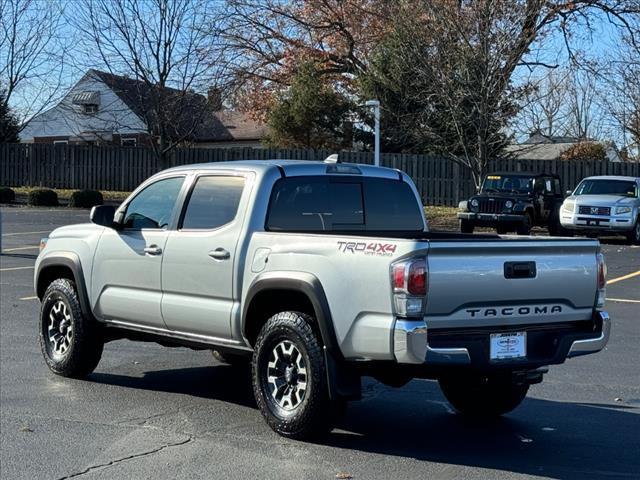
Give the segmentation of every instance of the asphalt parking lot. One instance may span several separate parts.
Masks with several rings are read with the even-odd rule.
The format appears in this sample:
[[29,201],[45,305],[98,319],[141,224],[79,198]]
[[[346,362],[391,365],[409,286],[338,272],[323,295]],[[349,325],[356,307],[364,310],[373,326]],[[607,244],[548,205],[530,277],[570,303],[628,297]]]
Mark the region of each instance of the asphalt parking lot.
[[344,419],[327,439],[317,444],[285,440],[270,431],[257,411],[252,395],[248,371],[218,364],[209,353],[124,341],[108,343],[98,369],[84,382],[53,376],[43,363],[37,339],[38,300],[33,297],[32,275],[39,239],[57,226],[88,221],[86,210],[2,208],[2,252],[0,267],[0,477],[9,479],[62,478],[296,478],[331,479],[340,474],[358,479],[415,478],[640,478],[640,275],[628,276],[640,270],[640,248],[624,245],[621,240],[604,240],[603,248],[609,268],[608,309],[614,321],[612,338],[605,351],[552,367],[543,384],[533,386],[523,405],[506,417],[490,423],[474,423],[454,415],[434,382],[417,380],[397,390],[366,379],[363,401],[349,405]]

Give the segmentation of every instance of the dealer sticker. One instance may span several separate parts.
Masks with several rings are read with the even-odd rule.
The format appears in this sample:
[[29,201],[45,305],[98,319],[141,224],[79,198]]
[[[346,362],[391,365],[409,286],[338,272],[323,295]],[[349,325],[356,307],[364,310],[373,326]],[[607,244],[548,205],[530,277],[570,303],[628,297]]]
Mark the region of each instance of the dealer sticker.
[[490,360],[500,360],[522,358],[526,356],[526,332],[518,332],[514,333],[499,333],[490,335]]

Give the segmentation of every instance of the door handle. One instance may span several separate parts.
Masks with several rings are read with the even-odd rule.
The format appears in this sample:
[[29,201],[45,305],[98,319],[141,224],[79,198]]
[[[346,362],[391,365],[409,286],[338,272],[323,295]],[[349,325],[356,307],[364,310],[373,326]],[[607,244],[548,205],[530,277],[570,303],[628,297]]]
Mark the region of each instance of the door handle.
[[208,254],[210,257],[216,260],[225,260],[230,258],[230,252],[222,248],[217,248],[217,249],[210,251]]
[[159,255],[162,253],[162,249],[156,245],[149,245],[151,246],[146,246],[143,250],[145,254],[154,255]]

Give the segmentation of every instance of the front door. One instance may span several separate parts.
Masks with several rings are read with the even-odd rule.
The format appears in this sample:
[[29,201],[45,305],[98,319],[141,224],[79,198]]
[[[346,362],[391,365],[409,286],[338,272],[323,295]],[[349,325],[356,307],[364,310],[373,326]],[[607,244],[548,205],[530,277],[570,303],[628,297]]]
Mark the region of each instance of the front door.
[[227,339],[231,337],[230,320],[237,295],[234,286],[234,264],[236,260],[236,250],[245,214],[248,191],[245,187],[248,178],[241,175],[219,175],[205,174],[196,178],[187,197],[177,229],[169,234],[165,250],[162,271],[163,296],[162,301],[162,314],[168,328],[178,331]]
[[144,188],[125,205],[123,228],[119,230],[107,228],[101,237],[96,252],[92,272],[92,298],[96,298],[95,312],[101,318],[107,320],[117,320],[141,325],[165,328],[161,313],[161,266],[171,223],[175,215],[177,199],[184,181],[183,176],[160,179]]

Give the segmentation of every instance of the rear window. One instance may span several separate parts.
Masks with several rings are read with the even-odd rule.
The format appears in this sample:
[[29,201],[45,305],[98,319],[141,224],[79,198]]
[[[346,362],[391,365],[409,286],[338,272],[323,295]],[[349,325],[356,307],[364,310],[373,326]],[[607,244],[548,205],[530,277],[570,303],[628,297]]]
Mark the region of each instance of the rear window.
[[407,183],[388,179],[321,176],[312,177],[294,177],[281,179],[274,185],[267,220],[267,229],[273,231],[312,232],[321,231],[422,231],[424,227],[420,207],[412,190]]

